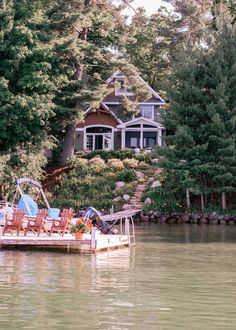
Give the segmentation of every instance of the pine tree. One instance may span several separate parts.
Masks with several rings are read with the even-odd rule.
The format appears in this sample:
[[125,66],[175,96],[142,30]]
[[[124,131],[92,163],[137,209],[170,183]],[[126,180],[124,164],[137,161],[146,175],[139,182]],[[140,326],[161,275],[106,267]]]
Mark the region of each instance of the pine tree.
[[[169,89],[170,103],[170,110],[165,118],[167,128],[174,133],[169,138],[169,148],[163,151],[164,156],[163,165],[170,179],[175,187],[179,185],[197,194],[202,194],[212,192],[222,192],[222,207],[225,208],[225,192],[235,190],[236,153],[235,144],[236,139],[235,132],[235,99],[234,94],[236,79],[235,65],[236,61],[236,54],[235,50],[236,44],[235,31],[227,26],[219,32],[211,49],[205,48],[197,52],[190,49],[182,54],[180,60],[176,65]],[[181,61],[184,55],[185,61]]]
[[40,23],[40,17],[34,7],[30,6],[30,1],[8,1],[2,0],[0,10],[1,22],[0,45],[1,62],[0,73],[0,90],[1,96],[0,113],[0,149],[3,151],[10,151],[19,147],[22,148],[27,145],[38,145],[47,139],[48,124],[48,120],[53,114],[53,105],[52,100],[55,86],[51,78],[52,74],[52,65],[50,62],[50,55],[45,45],[41,42],[38,27]]
[[161,8],[158,12],[150,17],[146,15],[145,11],[141,10],[139,11],[133,16],[131,24],[127,27],[130,35],[125,44],[125,50],[133,64],[138,68],[141,73],[143,78],[156,90],[159,90],[162,86],[170,70],[170,55],[175,46],[176,31],[173,22],[176,18],[176,16],[168,12],[165,8]]
[[[74,155],[75,143],[75,134],[76,124],[83,119],[84,110],[90,106],[95,109],[99,107],[101,101],[109,91],[107,88],[106,80],[110,75],[114,71],[118,68],[128,75],[129,82],[131,82],[133,90],[137,96],[137,100],[141,96],[147,99],[147,91],[134,76],[138,74],[132,65],[131,67],[118,53],[114,53],[111,49],[115,50],[122,44],[124,37],[120,31],[124,31],[125,23],[125,19],[121,14],[121,7],[116,7],[110,0],[94,2],[88,0],[78,1],[70,0],[65,2],[61,0],[55,2],[48,12],[48,28],[51,32],[51,41],[54,45],[54,55],[56,60],[60,65],[61,72],[64,77],[55,98],[56,108],[56,122],[64,124],[65,130],[65,136],[61,162],[65,163],[66,159]],[[128,110],[135,111],[134,106],[125,98],[122,103],[128,107]],[[58,129],[60,135],[60,127]]]

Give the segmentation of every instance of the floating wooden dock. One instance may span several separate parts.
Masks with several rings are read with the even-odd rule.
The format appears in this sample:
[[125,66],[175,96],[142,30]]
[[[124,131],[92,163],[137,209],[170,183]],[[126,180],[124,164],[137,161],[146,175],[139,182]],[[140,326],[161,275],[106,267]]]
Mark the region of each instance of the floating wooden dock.
[[83,240],[76,240],[74,236],[70,234],[66,234],[62,237],[56,234],[51,237],[42,234],[43,235],[37,236],[31,235],[23,236],[24,235],[15,236],[7,235],[1,236],[0,243],[0,248],[30,248],[39,249],[59,250],[69,252],[94,253],[98,251],[107,250],[118,248],[127,247],[130,245],[129,240],[127,235],[106,235],[100,234],[96,235],[95,239],[92,239],[92,235],[88,234],[84,234]]
[[92,229],[90,234],[84,234],[83,239],[81,240],[76,240],[74,236],[68,233],[63,236],[63,237],[55,233],[50,237],[44,233],[40,233],[40,237],[30,233],[24,236],[22,231],[19,236],[9,234],[1,235],[0,233],[0,248],[21,248],[40,249],[58,250],[70,252],[91,253],[95,253],[98,251],[122,248],[132,246],[130,245],[135,245],[135,238],[133,216],[140,210],[129,210],[102,216],[103,221],[109,222],[112,221],[114,227],[117,221],[117,234],[113,235],[101,234],[94,226]]
[[107,222],[112,222],[117,220],[121,220],[130,219],[134,217],[137,214],[141,212],[141,209],[131,209],[129,210],[122,211],[114,213],[113,213],[106,215],[101,216],[102,220],[106,221]]

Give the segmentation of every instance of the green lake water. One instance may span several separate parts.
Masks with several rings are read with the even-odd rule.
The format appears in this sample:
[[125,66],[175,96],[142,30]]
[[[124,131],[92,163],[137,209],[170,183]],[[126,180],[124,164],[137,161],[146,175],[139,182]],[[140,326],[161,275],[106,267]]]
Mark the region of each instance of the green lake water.
[[118,329],[167,330],[218,330],[236,329],[236,226],[198,225],[136,225],[136,248],[124,249],[90,255],[84,255],[48,252],[0,250],[0,329],[89,329],[114,330]]

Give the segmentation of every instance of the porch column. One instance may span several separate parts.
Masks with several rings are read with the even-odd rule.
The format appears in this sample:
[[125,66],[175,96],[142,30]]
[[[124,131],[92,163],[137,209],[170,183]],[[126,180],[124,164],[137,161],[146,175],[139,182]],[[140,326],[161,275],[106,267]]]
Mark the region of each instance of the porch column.
[[161,146],[162,146],[162,129],[158,128],[158,145]]
[[122,128],[121,131],[121,149],[125,149],[125,128]]
[[140,129],[140,149],[143,149],[143,124],[139,125],[141,126]]
[[86,128],[84,129],[83,144],[83,150],[86,150],[87,144],[87,137]]

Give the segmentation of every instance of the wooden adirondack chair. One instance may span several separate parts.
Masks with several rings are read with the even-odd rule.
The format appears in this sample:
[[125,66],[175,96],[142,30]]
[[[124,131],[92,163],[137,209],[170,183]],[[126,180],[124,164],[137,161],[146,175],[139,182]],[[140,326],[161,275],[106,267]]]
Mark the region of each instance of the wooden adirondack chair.
[[22,226],[24,217],[24,210],[20,209],[16,209],[13,211],[12,218],[8,218],[10,217],[7,215],[6,216],[6,220],[5,225],[3,231],[3,235],[8,232],[10,232],[12,235],[12,230],[15,230],[17,233],[17,237],[19,234],[20,230],[24,229],[23,228]]
[[63,209],[62,213],[61,214],[61,218],[60,220],[54,219],[53,218],[52,223],[49,235],[50,237],[53,232],[57,232],[59,235],[64,236],[66,230],[69,230],[71,224],[71,220],[74,214],[74,210],[71,208],[69,209]]
[[28,231],[30,231],[39,236],[42,230],[48,234],[48,230],[45,227],[46,217],[47,219],[48,214],[48,210],[46,209],[40,209],[36,217],[27,217],[28,222],[27,223],[24,233],[25,237]]

